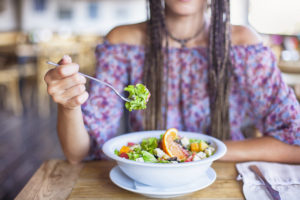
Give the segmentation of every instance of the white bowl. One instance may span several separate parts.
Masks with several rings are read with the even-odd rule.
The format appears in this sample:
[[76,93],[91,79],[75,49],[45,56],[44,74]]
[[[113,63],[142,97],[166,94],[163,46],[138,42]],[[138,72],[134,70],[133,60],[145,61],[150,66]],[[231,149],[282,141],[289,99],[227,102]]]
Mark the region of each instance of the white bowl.
[[227,149],[224,143],[217,139],[200,133],[198,133],[179,131],[178,134],[180,136],[185,136],[188,138],[202,139],[210,143],[214,148],[215,146],[216,151],[213,155],[207,158],[202,160],[183,163],[146,163],[129,160],[118,156],[114,154],[114,150],[117,149],[119,150],[123,145],[127,145],[128,142],[140,143],[142,139],[150,137],[158,137],[166,131],[142,131],[132,133],[124,134],[111,139],[103,145],[103,152],[110,158],[115,160],[119,166],[122,171],[131,178],[136,181],[150,186],[163,187],[171,187],[178,186],[191,183],[195,180],[202,176],[208,169],[211,166],[212,162],[220,158],[225,154]]

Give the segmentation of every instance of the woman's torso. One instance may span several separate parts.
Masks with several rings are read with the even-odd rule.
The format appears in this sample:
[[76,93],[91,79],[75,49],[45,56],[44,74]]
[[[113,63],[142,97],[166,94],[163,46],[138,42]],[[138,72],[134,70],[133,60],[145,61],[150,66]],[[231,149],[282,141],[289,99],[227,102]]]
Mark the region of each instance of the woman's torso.
[[[182,130],[207,133],[210,122],[210,116],[209,101],[207,85],[208,81],[207,76],[207,68],[208,56],[206,47],[183,48],[173,48],[169,48],[168,59],[165,59],[165,74],[168,90],[162,95],[167,95],[167,128],[173,127]],[[246,90],[248,86],[246,80],[246,68],[252,68],[251,63],[246,63],[245,60],[249,52],[265,50],[265,47],[260,43],[255,45],[241,46],[233,46],[231,53],[231,57],[233,68],[231,83],[231,91],[229,99],[230,107],[230,113],[231,135],[233,140],[242,140],[244,137],[241,131],[244,126],[250,125],[256,123],[251,117],[251,104],[249,104],[249,97]],[[105,41],[104,46],[120,56],[117,56],[119,67],[117,65],[117,73],[127,77],[129,84],[136,84],[142,82],[143,67],[145,55],[144,47],[136,45],[120,44],[115,45]],[[129,116],[131,131],[143,130],[142,111],[132,111]],[[103,46],[98,47],[102,50]]]

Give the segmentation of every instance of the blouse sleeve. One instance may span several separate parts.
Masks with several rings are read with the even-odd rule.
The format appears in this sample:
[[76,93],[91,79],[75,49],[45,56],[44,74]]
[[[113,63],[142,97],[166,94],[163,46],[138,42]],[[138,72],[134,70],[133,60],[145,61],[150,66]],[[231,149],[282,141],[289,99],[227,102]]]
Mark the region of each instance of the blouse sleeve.
[[277,66],[276,59],[271,50],[267,47],[261,45],[256,48],[249,48],[246,53],[247,79],[248,96],[253,113],[258,126],[264,135],[272,136],[288,144],[300,145],[300,107],[298,102],[292,89],[286,85],[286,84],[282,79],[281,73]]
[[[101,149],[104,142],[116,135],[121,117],[123,113],[124,107],[122,100],[109,88],[107,86],[91,81],[90,84],[89,98],[82,106],[84,124],[91,138],[91,142],[90,159],[100,159],[104,156]],[[113,85],[121,94],[128,81],[128,75],[127,71],[128,63],[122,46],[111,45],[107,42],[104,42],[96,47],[96,59],[97,63],[96,68],[96,78]]]

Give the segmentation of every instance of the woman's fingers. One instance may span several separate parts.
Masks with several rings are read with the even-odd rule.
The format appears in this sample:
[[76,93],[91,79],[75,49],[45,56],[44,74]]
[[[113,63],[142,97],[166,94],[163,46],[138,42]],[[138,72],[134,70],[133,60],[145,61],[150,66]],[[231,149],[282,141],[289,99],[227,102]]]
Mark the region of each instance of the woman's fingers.
[[85,102],[86,99],[85,98],[87,92],[86,91],[85,85],[81,84],[74,86],[66,90],[64,90],[64,92],[59,94],[57,93],[52,95],[53,101],[57,103],[61,104],[66,107],[71,108],[75,106],[78,106]]
[[64,92],[66,90],[70,88],[76,86],[74,85],[85,84],[86,82],[86,78],[81,75],[77,73],[73,75],[66,78],[62,79],[61,80],[54,83],[50,86],[47,86],[50,88],[48,89],[55,90],[52,92],[60,94]]
[[75,63],[73,63],[69,64],[61,65],[48,71],[45,76],[45,78],[44,78],[47,84],[57,81],[77,73],[79,70],[79,65]]
[[86,91],[84,92],[80,95],[74,97],[70,99],[66,102],[64,106],[70,109],[74,108],[81,105],[87,100],[89,96],[87,92]]
[[79,70],[79,65],[75,63],[71,63],[67,64],[61,65],[56,68],[57,69],[57,73],[63,78],[69,76],[70,76],[78,72]]
[[[85,84],[86,80],[84,77],[77,73],[77,74],[71,76],[66,78],[62,79],[54,84],[48,84],[47,90],[48,92],[52,97],[54,101],[55,102],[63,105],[66,107],[73,107],[69,105],[67,105],[69,100],[73,98],[81,95],[86,92]],[[70,102],[73,102],[72,105],[75,105],[74,100]],[[80,105],[81,104],[76,104],[76,105]],[[79,103],[82,101],[78,101]]]
[[65,92],[61,94],[61,98],[67,101],[68,100],[72,98],[80,95],[84,93],[86,89],[85,86],[86,85],[81,84],[79,85],[77,85],[70,88],[66,90],[65,91]]
[[[49,70],[46,74],[44,78],[46,83],[47,83],[47,89],[48,93],[52,96],[56,94],[60,94],[64,92],[64,90],[65,90],[76,85],[85,83],[86,82],[85,78],[81,76],[78,72],[79,67],[77,64],[73,65],[74,64],[70,64],[66,65],[63,65],[59,67]],[[65,71],[62,70],[67,68],[70,71],[75,72],[69,76],[64,76],[66,75]],[[61,74],[64,73],[64,75]]]

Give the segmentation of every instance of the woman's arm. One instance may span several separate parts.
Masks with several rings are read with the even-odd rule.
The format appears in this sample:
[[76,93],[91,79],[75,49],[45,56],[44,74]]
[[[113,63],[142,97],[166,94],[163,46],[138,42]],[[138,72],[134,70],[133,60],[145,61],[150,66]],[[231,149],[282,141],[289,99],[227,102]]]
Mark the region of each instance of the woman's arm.
[[77,164],[87,156],[90,148],[90,139],[83,122],[82,112],[80,106],[73,109],[65,109],[62,105],[58,105],[58,109],[57,128],[58,136],[64,153],[69,162],[73,164]]
[[[270,49],[262,45],[249,46],[238,54],[242,55],[239,60],[243,60],[237,69],[237,73],[240,73],[240,84],[247,97],[247,102],[249,109],[248,116],[254,121],[252,121],[265,137],[250,139],[243,141],[230,141],[226,142],[228,148],[228,152],[222,160],[239,161],[248,161],[252,160],[281,162],[290,163],[300,163],[300,136],[299,132],[300,128],[300,108],[299,103],[295,97],[294,92],[286,85],[282,79],[281,73],[277,66],[276,58]],[[237,26],[233,31],[233,42],[238,41],[247,45],[257,43],[261,40],[253,30],[242,26]]]
[[291,145],[287,144],[269,136],[263,136],[265,137],[244,140],[242,141],[226,141],[225,143],[227,147],[227,152],[224,157],[221,158],[221,160],[226,161],[236,161],[240,162],[247,161],[267,161],[272,162],[295,163],[300,163],[300,146]]
[[87,100],[89,94],[85,91],[85,87],[84,85],[86,81],[85,78],[78,74],[79,66],[76,64],[74,64],[69,56],[64,56],[60,62],[60,66],[52,69],[47,72],[44,79],[47,84],[47,89],[48,93],[52,96],[53,100],[58,104],[58,110],[57,129],[60,142],[64,153],[69,162],[73,164],[78,163],[88,154],[90,147],[90,140],[87,132],[85,129],[82,116],[81,105],[83,103]]

